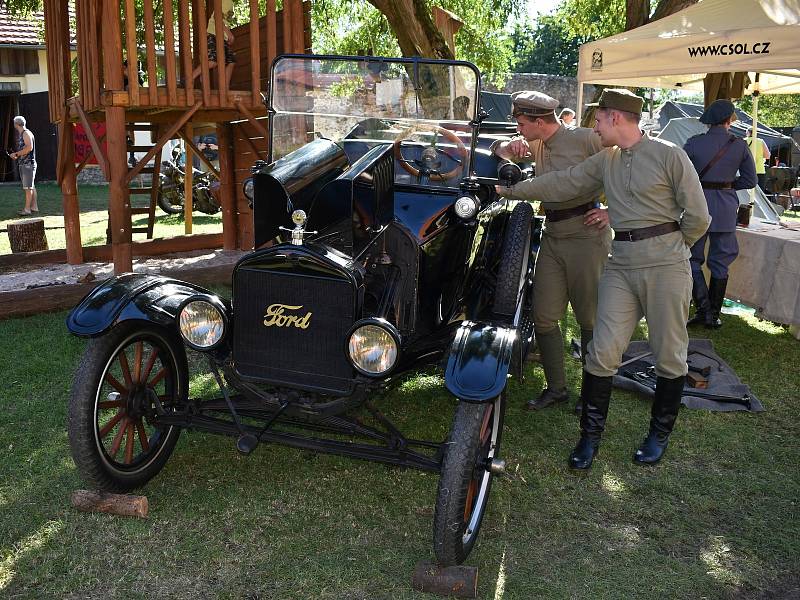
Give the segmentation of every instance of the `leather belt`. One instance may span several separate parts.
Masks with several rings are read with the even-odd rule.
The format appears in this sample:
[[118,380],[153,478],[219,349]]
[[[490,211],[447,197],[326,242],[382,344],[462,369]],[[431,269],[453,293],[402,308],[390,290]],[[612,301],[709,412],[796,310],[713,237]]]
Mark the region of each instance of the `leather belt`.
[[733,182],[701,182],[702,189],[719,190],[726,190],[733,189]]
[[614,238],[615,241],[638,241],[667,234],[679,230],[681,226],[676,222],[669,222],[653,226],[626,231],[615,231]]
[[566,209],[554,210],[545,210],[545,215],[547,220],[553,222],[567,219],[584,214],[589,210],[598,206],[594,201],[575,207]]

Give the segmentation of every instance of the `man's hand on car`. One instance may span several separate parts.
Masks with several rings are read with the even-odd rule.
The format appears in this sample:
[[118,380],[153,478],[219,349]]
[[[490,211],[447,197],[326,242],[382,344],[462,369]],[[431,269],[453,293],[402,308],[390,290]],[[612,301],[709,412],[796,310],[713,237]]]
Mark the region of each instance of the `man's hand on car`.
[[530,147],[527,140],[520,136],[515,136],[508,141],[502,143],[497,147],[496,154],[502,158],[514,160],[523,160],[530,159],[532,155],[530,149]]

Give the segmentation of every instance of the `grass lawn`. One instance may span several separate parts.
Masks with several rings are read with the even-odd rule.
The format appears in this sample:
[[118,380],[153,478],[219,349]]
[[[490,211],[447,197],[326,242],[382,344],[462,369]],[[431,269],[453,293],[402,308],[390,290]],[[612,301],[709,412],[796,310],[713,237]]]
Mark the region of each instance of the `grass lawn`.
[[[150,500],[150,518],[143,520],[77,512],[68,504],[71,492],[82,487],[69,454],[65,422],[71,377],[85,342],[67,334],[62,313],[0,322],[0,356],[4,357],[0,422],[0,598],[132,598],[365,599],[432,598],[410,590],[410,576],[417,560],[432,558],[432,518],[437,479],[433,474],[266,445],[247,458],[236,453],[233,438],[185,432],[165,469],[142,490]],[[578,434],[571,402],[531,414],[521,407],[542,385],[541,368],[528,363],[526,383],[511,380],[501,455],[507,459],[510,475],[496,482],[479,540],[467,563],[479,567],[479,598],[502,599],[563,598],[797,598],[800,588],[800,477],[799,473],[800,344],[783,329],[748,315],[726,316],[724,328],[710,333],[716,348],[768,408],[763,414],[682,411],[664,463],[652,469],[633,465],[631,455],[647,427],[650,404],[631,394],[615,391],[601,453],[587,476],[573,475],[564,465]],[[377,402],[412,437],[445,437],[454,405],[436,374],[413,376]],[[572,389],[578,385],[579,364],[567,359]],[[192,380],[194,393],[209,388],[209,378],[199,375]],[[574,320],[566,321],[567,337],[578,337]]]
[[[78,192],[81,211],[81,237],[83,246],[94,246],[106,244],[106,231],[108,224],[108,185],[81,185]],[[44,218],[49,249],[65,249],[65,242],[62,197],[60,187],[54,183],[36,184],[40,213],[36,216]],[[29,217],[21,217],[16,213],[24,207],[24,197],[22,189],[17,185],[2,185],[0,189],[0,230],[5,230],[9,222]],[[183,215],[168,215],[157,207],[154,234],[156,238],[168,237],[185,234],[185,225]],[[222,231],[221,213],[211,216],[196,211],[193,215],[193,233],[216,233]],[[3,232],[0,236],[0,254],[10,254],[9,236]],[[133,227],[147,226],[147,215],[133,215]],[[132,196],[133,206],[145,206],[147,201],[144,196]],[[133,234],[134,241],[146,240],[145,234]]]

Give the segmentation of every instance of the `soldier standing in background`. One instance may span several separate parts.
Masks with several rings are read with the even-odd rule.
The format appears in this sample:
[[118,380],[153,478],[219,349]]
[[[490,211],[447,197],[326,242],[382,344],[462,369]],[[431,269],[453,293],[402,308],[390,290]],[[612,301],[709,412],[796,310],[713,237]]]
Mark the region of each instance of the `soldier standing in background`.
[[648,434],[634,455],[634,462],[652,465],[661,459],[676,421],[687,371],[688,334],[686,328],[691,290],[690,247],[706,232],[710,218],[696,171],[683,150],[668,142],[650,138],[638,128],[643,100],[626,89],[605,89],[597,106],[595,131],[599,134],[605,149],[572,168],[539,176],[510,187],[497,186],[497,192],[506,197],[558,203],[594,190],[602,184],[606,195],[611,226],[615,229],[612,252],[600,281],[596,323],[583,374],[581,436],[569,459],[571,468],[583,470],[590,468],[599,446],[609,406],[613,377],[640,317],[645,316],[648,326],[648,341],[655,357],[657,381]]
[[[543,204],[546,219],[534,275],[533,323],[546,381],[546,387],[537,398],[528,400],[527,408],[533,410],[541,409],[568,398],[564,359],[564,342],[559,322],[565,316],[568,301],[581,328],[582,357],[592,337],[597,306],[597,286],[611,246],[611,234],[606,211],[600,208],[599,198],[603,188],[598,184],[595,188],[577,193],[565,202]],[[519,135],[492,148],[498,157],[515,160],[534,160],[537,175],[574,166],[603,149],[600,138],[589,128],[568,128],[555,117],[558,100],[540,92],[525,91],[512,94],[512,116],[517,120]]]
[[[722,324],[719,318],[728,280],[728,269],[738,254],[736,227],[739,202],[736,190],[753,188],[757,183],[755,166],[750,150],[745,142],[729,132],[730,126],[736,119],[734,104],[729,100],[722,99],[712,102],[700,118],[700,122],[709,126],[708,133],[692,136],[683,146],[698,173],[712,221],[708,231],[691,248],[692,296],[695,307],[695,316],[687,322],[689,326],[702,324],[709,328],[718,328]],[[705,261],[705,248],[707,238],[709,243],[708,263],[711,274],[710,285],[707,285],[702,268]]]

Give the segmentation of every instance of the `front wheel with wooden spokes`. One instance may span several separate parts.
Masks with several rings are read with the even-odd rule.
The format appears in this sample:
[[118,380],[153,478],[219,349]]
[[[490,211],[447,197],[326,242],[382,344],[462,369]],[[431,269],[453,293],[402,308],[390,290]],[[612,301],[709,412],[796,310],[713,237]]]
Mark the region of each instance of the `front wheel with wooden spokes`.
[[157,425],[157,416],[173,413],[185,408],[188,391],[188,373],[185,350],[176,334],[164,328],[148,324],[127,322],[114,327],[101,337],[90,340],[76,372],[69,403],[68,426],[71,453],[81,476],[92,487],[107,491],[124,492],[142,486],[159,472],[172,452],[180,432],[178,427]]
[[501,393],[494,401],[482,404],[470,403],[462,401],[457,405],[450,434],[448,438],[441,470],[434,517],[434,546],[437,562],[442,566],[461,564],[467,557],[475,543],[484,515],[494,475],[490,466],[498,456],[502,430],[505,405],[504,393]]

